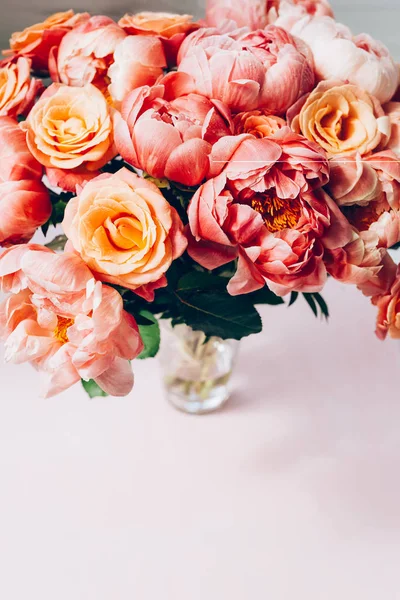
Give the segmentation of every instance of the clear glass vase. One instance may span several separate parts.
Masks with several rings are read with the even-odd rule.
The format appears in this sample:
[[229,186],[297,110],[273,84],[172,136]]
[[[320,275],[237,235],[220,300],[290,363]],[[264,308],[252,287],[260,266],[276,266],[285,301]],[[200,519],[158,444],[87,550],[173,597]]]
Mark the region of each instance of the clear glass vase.
[[160,355],[164,384],[168,400],[177,409],[192,414],[202,414],[214,411],[221,407],[228,399],[230,395],[230,381],[239,345],[239,341],[231,340],[226,340],[216,337],[207,338],[203,332],[194,331],[186,325],[178,325],[173,328],[169,321],[161,321],[162,338]]

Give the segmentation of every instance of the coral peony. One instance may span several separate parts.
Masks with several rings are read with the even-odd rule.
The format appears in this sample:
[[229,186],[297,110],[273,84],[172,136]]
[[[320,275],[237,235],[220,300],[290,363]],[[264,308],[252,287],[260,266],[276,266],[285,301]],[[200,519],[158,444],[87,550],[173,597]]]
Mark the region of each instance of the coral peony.
[[158,38],[136,35],[127,37],[118,44],[114,54],[114,61],[107,72],[110,79],[110,84],[108,90],[115,106],[119,108],[121,103],[130,92],[142,86],[148,85],[152,86],[163,73],[163,70],[166,66],[166,60],[161,42]]
[[397,270],[396,278],[389,292],[383,295],[378,295],[373,299],[373,303],[377,306],[378,310],[376,334],[380,339],[384,340],[389,333],[390,338],[399,339],[400,337],[400,269]]
[[105,92],[108,85],[108,70],[113,61],[113,56],[118,43],[126,37],[126,33],[110,18],[103,16],[94,16],[87,21],[76,27],[64,37],[59,47],[52,52],[49,63],[51,76],[54,81],[63,83],[73,86],[83,86],[88,83],[92,83]]
[[17,117],[19,115],[26,115],[32,106],[35,99],[39,92],[43,87],[42,81],[30,78],[31,61],[24,57],[19,57],[15,63],[11,62],[0,68],[0,117],[5,116]]
[[12,278],[19,284],[3,302],[0,312],[0,333],[5,342],[5,359],[17,363],[30,362],[43,375],[44,397],[54,396],[82,379],[94,379],[104,391],[117,396],[128,394],[133,387],[133,376],[129,360],[133,360],[144,348],[134,318],[124,311],[122,299],[116,290],[95,281],[89,270],[77,255],[66,253],[60,255],[39,246],[27,246],[9,249],[0,258],[0,284]]
[[346,84],[335,81],[326,81],[319,84],[307,99],[302,99],[289,110],[288,118],[294,131],[302,133],[306,137],[320,145],[330,156],[352,154],[357,152],[364,156],[376,148],[380,144],[386,143],[390,134],[390,122],[378,101],[362,89],[354,85]]
[[193,23],[193,16],[185,14],[178,14],[158,12],[142,12],[133,15],[125,14],[118,22],[119,26],[125,30],[129,35],[142,35],[156,37],[162,42],[169,66],[176,64],[177,55],[180,47],[187,35],[199,27],[196,23]]
[[390,134],[390,138],[386,145],[386,148],[393,150],[399,158],[400,154],[400,102],[389,102],[383,106],[385,113],[389,119],[391,127]]
[[43,172],[43,167],[33,156],[29,150],[26,143],[26,136],[16,121],[9,117],[0,117],[0,182],[13,181],[17,181],[27,179],[32,179],[41,180]]
[[353,37],[350,30],[330,17],[317,17],[305,17],[296,23],[291,29],[291,33],[306,42],[312,50],[317,76],[322,80],[337,79],[356,85],[373,95],[382,103],[390,101],[397,90],[399,78],[397,66],[385,45],[364,34]]
[[28,27],[21,32],[14,32],[10,40],[10,49],[3,51],[3,54],[11,58],[22,56],[30,58],[34,69],[47,71],[48,67],[49,54],[52,48],[58,47],[63,37],[75,26],[88,20],[90,16],[88,13],[80,13],[76,14],[71,10],[57,13],[50,16],[43,22]]
[[314,74],[312,62],[303,44],[299,43],[287,32],[274,26],[268,26],[265,30],[261,30],[236,38],[226,35],[215,35],[214,30],[200,30],[190,35],[180,57],[178,72],[186,74],[185,87],[191,86],[191,91],[224,102],[235,112],[266,108],[271,112],[283,113],[299,98],[312,89],[314,82]]
[[75,249],[98,279],[134,290],[148,299],[154,297],[154,288],[166,285],[165,274],[174,259],[178,258],[185,250],[187,242],[183,234],[183,226],[174,208],[170,206],[156,186],[124,168],[113,174],[104,174],[86,184],[77,197],[72,199],[67,206],[63,226],[65,232]]
[[287,129],[279,132],[274,137],[258,139],[245,135],[234,138],[224,138],[216,144],[214,153],[217,177],[203,185],[195,194],[188,211],[191,235],[188,254],[206,268],[213,269],[239,257],[238,269],[228,288],[232,295],[251,292],[262,287],[266,282],[275,293],[283,295],[293,290],[314,292],[322,289],[327,274],[323,261],[324,247],[333,248],[343,247],[351,238],[351,228],[334,203],[320,187],[327,181],[328,167],[326,159],[317,148],[299,136],[293,136]]
[[144,87],[136,90],[126,98],[122,106],[122,119],[116,118],[115,135],[117,149],[126,161],[157,178],[167,178],[185,185],[192,186],[200,184],[206,177],[210,169],[210,156],[213,145],[220,138],[233,132],[229,110],[221,102],[209,100],[202,96],[195,94],[180,97],[170,102],[163,98],[166,94],[166,89],[162,84],[152,88]]

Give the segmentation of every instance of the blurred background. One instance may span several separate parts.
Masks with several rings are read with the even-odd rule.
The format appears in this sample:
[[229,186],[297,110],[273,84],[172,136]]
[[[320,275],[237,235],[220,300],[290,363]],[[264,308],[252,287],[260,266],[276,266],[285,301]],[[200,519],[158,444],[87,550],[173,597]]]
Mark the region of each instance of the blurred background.
[[[7,46],[10,33],[14,31],[42,20],[51,13],[72,8],[76,11],[87,11],[93,14],[105,14],[117,19],[127,12],[136,12],[144,10],[187,12],[199,17],[204,14],[205,0],[174,0],[81,0],[36,0],[32,3],[28,0],[1,0],[2,15],[0,26],[0,46],[3,48]],[[400,37],[398,33],[399,23],[399,0],[330,0],[337,19],[352,28],[355,33],[367,32],[379,40],[384,41],[396,58],[400,60]]]

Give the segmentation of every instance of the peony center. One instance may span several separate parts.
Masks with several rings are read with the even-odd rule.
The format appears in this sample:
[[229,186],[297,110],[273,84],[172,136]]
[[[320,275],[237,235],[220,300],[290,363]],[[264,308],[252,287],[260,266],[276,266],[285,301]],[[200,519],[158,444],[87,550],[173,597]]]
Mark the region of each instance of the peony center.
[[301,205],[299,199],[282,199],[271,193],[258,194],[252,199],[251,204],[252,208],[261,214],[269,231],[274,232],[280,231],[284,229],[293,229],[297,226],[301,213]]
[[54,336],[57,340],[63,344],[67,343],[69,341],[68,334],[68,328],[74,324],[74,319],[57,316],[57,325],[54,331]]

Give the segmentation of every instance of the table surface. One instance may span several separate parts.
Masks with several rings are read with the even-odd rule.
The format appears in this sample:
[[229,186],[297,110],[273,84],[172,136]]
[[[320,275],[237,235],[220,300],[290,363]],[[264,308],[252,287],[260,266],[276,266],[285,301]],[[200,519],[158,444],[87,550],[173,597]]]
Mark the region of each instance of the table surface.
[[237,391],[222,412],[202,417],[187,416],[172,409],[163,397],[157,360],[135,361],[136,386],[129,398],[88,400],[78,386],[49,401],[40,399],[37,375],[29,366],[1,366],[0,435],[0,598],[7,600],[242,600],[257,598],[276,600],[397,600],[400,596],[398,561],[400,546],[399,348],[394,342],[380,343],[373,335],[375,311],[357,290],[329,281],[325,296],[332,314],[329,325],[315,319],[302,298],[293,306],[263,308],[264,333],[243,341],[235,381]]
[[[264,334],[244,340],[236,375],[236,393],[222,412],[204,417],[190,417],[177,412],[164,401],[156,359],[135,363],[136,388],[129,398],[88,400],[79,386],[52,400],[40,400],[37,374],[29,367],[0,366],[0,599],[9,600],[400,600],[398,559],[400,548],[400,407],[399,396],[400,350],[394,342],[381,343],[373,337],[375,311],[355,289],[329,281],[325,295],[332,313],[329,326],[316,320],[302,299],[294,307],[263,308]],[[337,17],[359,31],[365,30],[386,42],[396,56],[400,56],[398,0],[334,0]],[[49,12],[66,7],[62,1],[3,0],[0,34],[3,47],[11,30],[40,19]],[[120,14],[133,7],[123,0],[110,11],[110,0],[93,0],[85,3],[70,2],[82,10]],[[181,10],[179,0],[135,0],[134,8]],[[184,8],[198,14],[203,0],[192,1]]]

